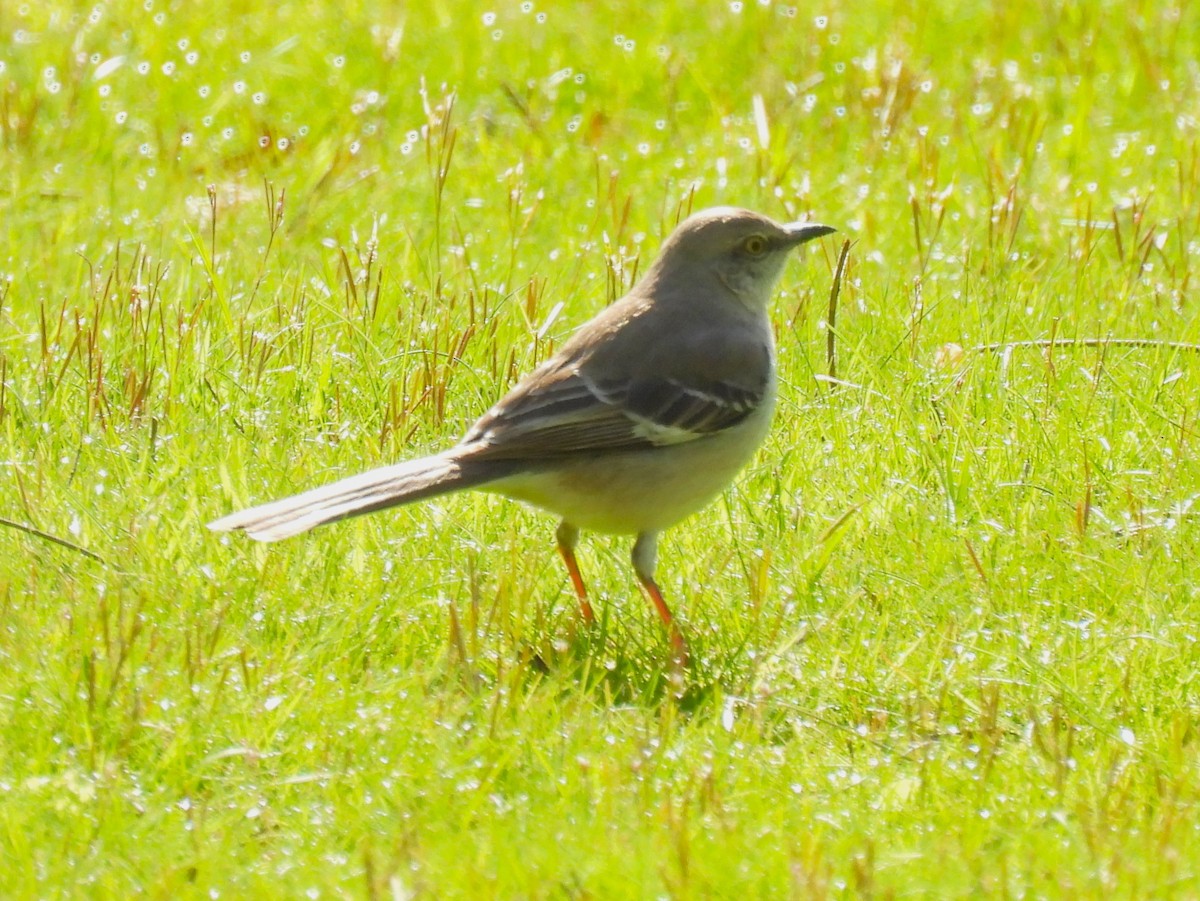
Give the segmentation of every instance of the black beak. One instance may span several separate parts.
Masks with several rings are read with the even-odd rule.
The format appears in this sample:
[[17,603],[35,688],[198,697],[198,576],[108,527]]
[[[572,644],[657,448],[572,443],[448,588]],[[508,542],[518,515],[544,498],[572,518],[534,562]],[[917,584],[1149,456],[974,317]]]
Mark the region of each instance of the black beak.
[[838,231],[835,227],[813,223],[802,223],[798,222],[785,225],[784,228],[788,235],[788,243],[792,246],[796,246]]

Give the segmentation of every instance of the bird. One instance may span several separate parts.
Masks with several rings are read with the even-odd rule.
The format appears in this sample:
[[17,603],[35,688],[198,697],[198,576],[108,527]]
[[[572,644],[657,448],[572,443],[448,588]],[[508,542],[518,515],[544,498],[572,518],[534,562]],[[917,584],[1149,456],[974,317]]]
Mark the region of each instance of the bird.
[[472,425],[459,442],[437,454],[379,467],[285,498],[231,513],[207,524],[215,531],[241,531],[262,542],[278,541],[342,519],[466,489],[497,493],[558,515],[556,544],[568,572],[582,620],[590,625],[596,618],[575,554],[581,530],[635,536],[631,556],[633,570],[669,636],[675,661],[687,661],[687,644],[655,578],[659,534],[709,504],[747,463],[767,435],[777,396],[774,341],[768,314],[769,303],[791,249],[836,231],[830,226],[806,222],[783,224],[746,208],[714,207],[688,216],[665,240],[655,261],[631,290],[578,329],[553,356],[529,373]]

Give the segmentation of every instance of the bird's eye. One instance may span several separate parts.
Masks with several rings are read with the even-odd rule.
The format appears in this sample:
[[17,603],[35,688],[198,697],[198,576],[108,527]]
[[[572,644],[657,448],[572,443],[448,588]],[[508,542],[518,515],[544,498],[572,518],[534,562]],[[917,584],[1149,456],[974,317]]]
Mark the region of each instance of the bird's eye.
[[744,240],[742,247],[745,253],[751,256],[756,257],[762,256],[767,251],[767,241],[762,235],[752,235]]

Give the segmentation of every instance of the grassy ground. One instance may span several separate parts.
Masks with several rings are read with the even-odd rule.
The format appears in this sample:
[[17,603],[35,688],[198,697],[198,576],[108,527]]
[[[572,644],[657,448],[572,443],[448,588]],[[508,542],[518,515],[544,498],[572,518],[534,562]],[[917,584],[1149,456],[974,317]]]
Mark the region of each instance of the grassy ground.
[[[829,896],[1196,897],[1200,892],[1197,526],[1199,358],[1162,342],[1200,342],[1193,265],[1200,265],[1200,19],[1181,3],[905,3],[542,4],[283,4],[4,3],[0,23],[0,889],[3,897],[630,897]],[[695,664],[681,689],[663,683],[667,643],[627,569],[628,541],[593,537],[580,552],[603,618],[594,635],[577,635],[570,586],[552,548],[553,520],[488,496],[466,495],[350,522],[270,548],[202,528],[232,508],[443,445],[643,268],[682,211],[721,202],[840,227],[790,267],[775,308],[784,384],[777,424],[764,450],[726,497],[664,539],[659,574],[690,635]],[[841,239],[852,240],[835,327],[838,389],[828,383],[826,308]],[[1150,343],[1029,348],[1013,341],[1109,337]]]

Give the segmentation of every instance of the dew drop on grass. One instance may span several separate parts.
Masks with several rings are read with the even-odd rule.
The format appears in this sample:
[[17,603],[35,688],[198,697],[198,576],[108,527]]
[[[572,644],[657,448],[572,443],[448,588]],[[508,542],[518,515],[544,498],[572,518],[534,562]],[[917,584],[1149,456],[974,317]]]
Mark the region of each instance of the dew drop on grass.
[[[115,56],[107,60],[99,62],[93,76],[97,80],[102,80],[112,73],[124,63],[125,56]],[[4,71],[1,63],[0,65],[0,72]]]

